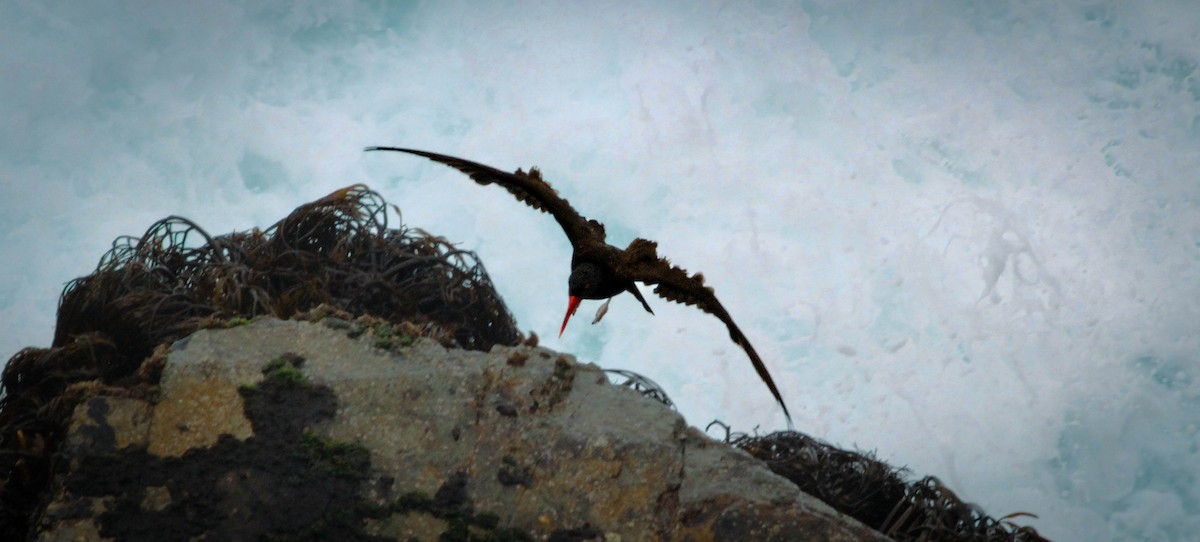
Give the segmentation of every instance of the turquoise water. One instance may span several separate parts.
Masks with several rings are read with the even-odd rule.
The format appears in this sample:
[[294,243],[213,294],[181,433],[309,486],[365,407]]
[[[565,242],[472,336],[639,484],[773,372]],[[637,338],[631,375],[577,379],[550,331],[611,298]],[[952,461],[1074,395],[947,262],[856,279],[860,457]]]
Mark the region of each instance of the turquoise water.
[[768,363],[801,430],[939,478],[996,516],[1024,510],[1042,516],[1028,522],[1056,541],[1192,540],[1200,529],[1200,308],[1200,10],[1188,2],[912,2],[602,3],[570,8],[521,2],[209,2],[184,5],[9,2],[0,5],[0,300],[0,357],[50,340],[57,294],[66,280],[89,272],[116,235],[141,233],[154,220],[173,213],[188,216],[215,233],[268,225],[298,205],[351,183],[366,182],[402,208],[405,220],[478,252],[520,322],[549,345],[606,366],[633,369],[661,383],[693,425],[719,418],[742,430],[782,428],[782,414],[716,320],[653,297],[651,317],[632,299],[617,298],[602,324],[588,326],[595,304],[585,305],[561,341],[554,336],[564,308],[569,246],[551,218],[528,211],[497,188],[476,186],[450,170],[397,154],[361,154],[367,145],[404,145],[457,155],[507,169],[535,165],[581,212],[606,223],[614,244],[642,236],[660,241],[660,253],[706,278]]

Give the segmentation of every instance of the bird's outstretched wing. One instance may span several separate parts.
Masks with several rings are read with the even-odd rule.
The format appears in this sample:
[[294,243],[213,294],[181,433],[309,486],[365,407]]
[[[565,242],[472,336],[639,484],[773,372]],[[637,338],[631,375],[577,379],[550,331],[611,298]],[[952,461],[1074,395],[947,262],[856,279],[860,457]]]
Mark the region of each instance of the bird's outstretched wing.
[[682,268],[671,265],[669,261],[656,255],[656,242],[636,238],[625,252],[629,258],[626,270],[630,279],[654,286],[654,293],[670,301],[693,306],[717,317],[727,326],[731,339],[745,350],[753,366],[784,412],[789,429],[793,428],[791,417],[781,395],[768,370],[751,344],[716,297],[712,288],[705,285],[703,275],[698,273],[690,275]]
[[546,182],[542,179],[539,171],[535,167],[527,173],[519,169],[513,174],[482,164],[450,156],[413,149],[392,147],[367,147],[364,151],[397,151],[421,156],[456,169],[465,174],[478,183],[484,185],[495,183],[503,187],[521,201],[536,209],[550,213],[560,225],[574,247],[597,241],[603,243],[605,239],[604,226],[596,221],[586,219],[580,214]]

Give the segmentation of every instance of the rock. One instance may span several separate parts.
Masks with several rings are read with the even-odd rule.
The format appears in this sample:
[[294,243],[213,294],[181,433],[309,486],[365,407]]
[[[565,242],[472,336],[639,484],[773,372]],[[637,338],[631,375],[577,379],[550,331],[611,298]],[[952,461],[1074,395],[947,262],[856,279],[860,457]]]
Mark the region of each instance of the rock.
[[164,368],[156,402],[99,394],[83,400],[75,410],[52,500],[38,524],[37,541],[77,540],[541,540],[612,541],[677,540],[882,541],[886,538],[801,492],[746,453],[710,439],[661,404],[608,381],[601,369],[553,351],[529,346],[495,347],[489,354],[445,348],[430,340],[394,341],[394,350],[380,349],[369,333],[356,338],[320,323],[263,319],[237,328],[201,331],[174,344]]

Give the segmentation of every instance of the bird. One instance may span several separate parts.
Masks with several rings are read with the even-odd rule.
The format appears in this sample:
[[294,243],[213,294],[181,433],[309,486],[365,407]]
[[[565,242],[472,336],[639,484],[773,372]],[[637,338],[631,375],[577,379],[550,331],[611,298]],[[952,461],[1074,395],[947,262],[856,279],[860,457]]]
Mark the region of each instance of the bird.
[[[624,249],[608,244],[603,223],[582,216],[544,180],[536,167],[527,172],[519,168],[513,173],[475,162],[442,154],[408,148],[373,146],[364,151],[393,151],[420,156],[460,171],[480,185],[496,184],[502,187],[522,202],[537,210],[550,214],[561,226],[572,246],[571,270],[568,281],[568,307],[560,329],[560,337],[583,299],[608,299],[628,291],[653,315],[652,309],[636,286],[637,281],[654,288],[654,293],[666,300],[696,307],[716,317],[726,325],[731,340],[745,351],[758,375],[768,388],[784,413],[789,430],[793,427],[791,416],[779,390],[765,365],[747,338],[715,295],[713,288],[706,285],[702,273],[691,274],[657,254],[657,242],[637,237]],[[597,313],[594,323],[600,320],[607,308],[607,300]]]

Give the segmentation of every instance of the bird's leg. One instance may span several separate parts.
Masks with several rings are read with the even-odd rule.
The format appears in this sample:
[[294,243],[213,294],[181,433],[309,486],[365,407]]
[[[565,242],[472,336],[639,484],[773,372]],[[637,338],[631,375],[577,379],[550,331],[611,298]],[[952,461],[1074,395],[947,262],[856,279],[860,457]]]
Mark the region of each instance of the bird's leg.
[[654,314],[652,310],[634,283],[630,282],[627,290],[635,296],[642,304],[645,309],[652,314]]
[[603,317],[607,312],[609,304],[613,298],[610,297],[599,307],[592,322],[593,325],[601,321]]

